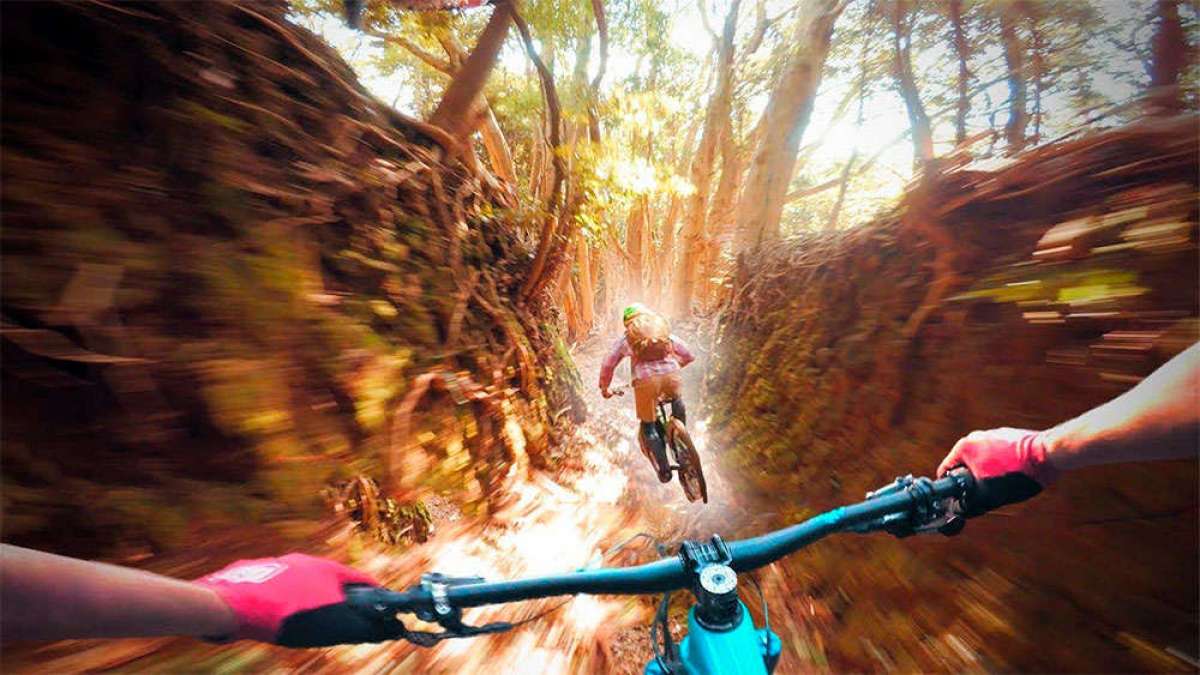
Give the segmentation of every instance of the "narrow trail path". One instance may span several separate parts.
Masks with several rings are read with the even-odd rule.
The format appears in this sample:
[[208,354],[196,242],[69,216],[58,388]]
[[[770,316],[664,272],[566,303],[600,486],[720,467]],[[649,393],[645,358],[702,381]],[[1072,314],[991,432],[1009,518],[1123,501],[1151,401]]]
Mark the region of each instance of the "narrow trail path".
[[[440,509],[432,538],[401,552],[365,542],[346,524],[337,524],[313,551],[348,558],[392,588],[408,587],[425,571],[500,579],[561,572],[591,565],[631,565],[657,558],[653,547],[639,542],[606,559],[604,553],[637,533],[647,533],[669,544],[718,532],[729,538],[745,536],[755,513],[741,502],[708,445],[699,394],[707,352],[697,343],[698,362],[684,370],[685,394],[692,420],[691,429],[707,475],[710,503],[688,503],[677,481],[661,485],[637,447],[636,423],[631,396],[603,399],[593,383],[611,339],[598,337],[576,349],[577,366],[587,386],[588,419],[574,430],[557,454],[566,468],[554,477],[518,461],[509,472],[506,502],[489,520],[464,517],[452,508]],[[4,665],[12,672],[120,669],[135,672],[175,672],[185,670],[269,671],[283,668],[303,672],[566,673],[589,672],[637,673],[650,657],[648,627],[655,598],[579,597],[466,611],[467,623],[523,619],[553,608],[546,616],[505,634],[447,641],[429,650],[398,642],[317,650],[288,650],[246,643],[215,647],[178,639],[62,642],[19,654]],[[628,382],[627,365],[618,370],[617,383]]]
[[[552,478],[535,472],[512,481],[509,488],[514,497],[481,532],[477,527],[443,528],[428,543],[404,555],[425,555],[429,564],[417,568],[503,578],[557,572],[592,564],[633,564],[658,557],[649,545],[631,546],[614,558],[603,558],[605,551],[643,531],[669,543],[686,536],[702,536],[735,529],[740,511],[730,507],[734,495],[706,445],[704,420],[696,420],[692,426],[709,485],[710,504],[687,502],[678,483],[660,484],[636,444],[637,425],[631,396],[602,399],[594,383],[611,339],[597,338],[578,348],[574,356],[587,390],[588,419],[573,431],[562,452],[579,467]],[[436,672],[639,672],[650,654],[647,633],[653,598],[576,597],[544,618],[504,635],[455,642],[432,650],[411,651],[414,666]],[[475,612],[476,621],[531,616],[562,601],[548,601],[527,607],[490,608]],[[703,360],[685,370],[685,391],[692,410],[698,411]],[[621,366],[616,382],[628,382],[627,366]],[[412,573],[413,565],[407,560],[399,566]]]

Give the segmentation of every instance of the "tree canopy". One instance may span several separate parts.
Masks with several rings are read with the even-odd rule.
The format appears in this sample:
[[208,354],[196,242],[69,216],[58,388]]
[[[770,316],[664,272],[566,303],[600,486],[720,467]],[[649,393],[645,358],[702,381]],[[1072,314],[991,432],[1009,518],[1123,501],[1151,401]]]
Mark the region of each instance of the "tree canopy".
[[[826,3],[802,0],[531,0],[449,11],[411,11],[402,3],[374,0],[362,4],[360,31],[342,24],[342,0],[296,0],[293,19],[319,32],[339,48],[375,95],[398,110],[464,136],[481,169],[510,183],[520,202],[543,210],[526,214],[530,238],[540,238],[549,276],[534,285],[554,292],[594,296],[576,307],[620,297],[658,302],[681,316],[710,305],[737,254],[801,231],[854,227],[895,202],[904,186],[934,160],[997,161],[1085,126],[1119,125],[1144,112],[1144,95],[1168,87],[1167,108],[1196,107],[1198,72],[1190,56],[1198,25],[1194,5],[1163,0],[1052,2],[1048,0],[846,0]],[[493,13],[510,6],[529,28],[528,50],[518,30],[505,32],[474,108],[444,97],[452,83],[466,81],[466,65]],[[544,86],[548,79],[561,107],[556,126]],[[578,287],[581,272],[591,280],[591,288]],[[544,62],[545,77],[529,56]],[[828,34],[828,48],[813,49]]]

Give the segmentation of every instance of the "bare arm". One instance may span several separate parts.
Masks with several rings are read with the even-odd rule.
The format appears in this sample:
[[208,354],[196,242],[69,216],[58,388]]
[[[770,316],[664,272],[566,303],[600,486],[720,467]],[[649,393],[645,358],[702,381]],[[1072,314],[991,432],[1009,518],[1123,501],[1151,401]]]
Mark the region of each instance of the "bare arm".
[[237,626],[234,613],[214,591],[192,583],[139,570],[69,558],[9,545],[0,545],[0,624],[4,640],[166,636],[219,636],[232,634]]
[[1197,457],[1200,432],[1200,343],[1196,343],[1165,364],[1128,392],[1075,418],[1043,431],[1007,428],[971,432],[956,443],[937,469],[938,477],[960,464],[968,467],[977,479],[997,478],[1014,472],[1026,474],[1044,485],[1051,484],[1059,472],[1097,464]]
[[599,378],[599,388],[603,391],[607,391],[611,383],[616,368],[628,353],[628,347],[626,339],[623,336],[614,346],[610,352],[602,362]]
[[1047,458],[1058,470],[1069,470],[1092,465],[1123,462],[1196,457],[1200,443],[1200,343],[1196,343],[1169,361],[1133,388],[1115,399],[1044,432]]

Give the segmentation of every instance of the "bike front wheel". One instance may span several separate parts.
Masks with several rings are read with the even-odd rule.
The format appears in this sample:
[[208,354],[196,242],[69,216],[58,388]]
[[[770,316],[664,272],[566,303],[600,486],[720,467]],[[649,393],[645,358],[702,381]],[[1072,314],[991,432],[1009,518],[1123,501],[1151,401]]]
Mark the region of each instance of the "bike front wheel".
[[687,499],[693,502],[697,501],[708,502],[707,486],[699,456],[684,424],[677,419],[672,418],[670,438],[673,446],[678,468],[679,481]]

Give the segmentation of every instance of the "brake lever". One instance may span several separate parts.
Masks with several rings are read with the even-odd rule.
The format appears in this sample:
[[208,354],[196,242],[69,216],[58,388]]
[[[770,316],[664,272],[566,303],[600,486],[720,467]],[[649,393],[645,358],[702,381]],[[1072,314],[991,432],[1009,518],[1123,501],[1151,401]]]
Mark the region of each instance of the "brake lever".
[[[504,632],[512,629],[514,624],[507,622],[495,622],[479,626],[466,625],[462,620],[461,609],[453,606],[448,599],[446,591],[449,587],[477,584],[486,581],[481,577],[452,577],[437,573],[422,574],[420,583],[407,589],[408,593],[419,592],[429,598],[429,606],[413,608],[412,613],[422,621],[436,623],[446,630],[442,632],[410,631],[402,627],[401,638],[423,647],[430,647],[443,640]],[[390,592],[384,589],[367,587],[347,588],[347,600],[351,606],[379,620],[394,612],[383,595]]]
[[914,497],[914,507],[906,512],[889,514],[851,528],[855,532],[865,533],[883,530],[899,538],[904,538],[917,534],[939,533],[949,536],[957,535],[966,526],[959,499],[949,498],[938,500],[932,498],[932,481],[927,478],[915,478],[911,475],[896,478],[893,482],[866,494],[865,499],[870,500],[906,491]]

